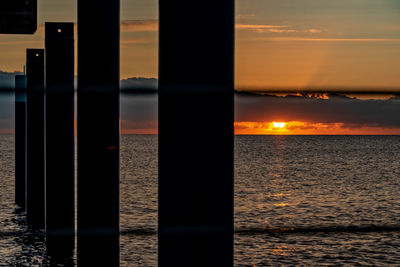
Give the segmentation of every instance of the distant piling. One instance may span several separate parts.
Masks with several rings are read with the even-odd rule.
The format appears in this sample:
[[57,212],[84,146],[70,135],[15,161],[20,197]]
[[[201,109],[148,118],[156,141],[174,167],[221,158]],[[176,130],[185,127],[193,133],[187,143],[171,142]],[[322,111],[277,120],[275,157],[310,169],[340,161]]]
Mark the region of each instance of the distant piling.
[[16,75],[15,78],[15,203],[23,210],[25,210],[26,192],[26,159],[25,161],[26,155],[26,75]]
[[210,1],[160,0],[159,69],[159,244],[159,266],[233,266],[233,135],[234,43],[234,0]]
[[46,95],[45,106],[46,130],[45,134],[46,154],[46,230],[48,235],[61,236],[74,236],[75,228],[75,183],[74,179],[75,175],[74,166],[74,23],[63,23],[45,22],[45,29]]
[[45,190],[44,141],[44,49],[27,49],[27,108],[26,118],[27,120],[27,144],[26,171],[27,175],[26,179],[26,201],[27,223],[32,227],[38,229],[44,229],[45,223]]
[[78,129],[78,181],[78,214],[78,264],[93,266],[97,263],[110,266],[119,264],[119,106],[119,68],[120,4],[119,0],[99,0],[94,3],[86,0],[78,0]]

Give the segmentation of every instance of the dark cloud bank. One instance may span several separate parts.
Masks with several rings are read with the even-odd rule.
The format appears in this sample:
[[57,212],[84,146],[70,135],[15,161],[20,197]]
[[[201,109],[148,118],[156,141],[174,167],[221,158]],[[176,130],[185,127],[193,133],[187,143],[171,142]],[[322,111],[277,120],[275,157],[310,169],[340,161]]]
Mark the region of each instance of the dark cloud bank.
[[395,128],[400,127],[400,97],[393,97],[389,99],[376,99],[362,100],[355,98],[343,96],[330,96],[329,99],[309,98],[298,96],[286,96],[284,97],[270,96],[240,95],[235,97],[235,117],[236,121],[246,121],[263,122],[280,120],[287,121],[300,121],[312,123],[344,123],[346,127],[352,127],[356,128],[364,126],[376,127]]
[[[344,96],[332,96],[328,99],[311,98],[291,96],[282,97],[276,96],[261,96],[236,94],[235,101],[235,120],[238,122],[254,122],[289,121],[297,121],[313,123],[344,123],[343,127],[348,128],[358,128],[366,126],[371,127],[394,128],[400,128],[400,98],[362,100]],[[157,128],[157,95],[147,96],[141,96],[126,96],[121,98],[121,115],[126,127],[131,129],[142,128]]]
[[15,75],[20,75],[24,73],[18,72],[5,72],[0,70],[0,89],[7,89],[14,88],[15,84]]
[[[126,92],[139,92],[143,93],[150,92],[156,92],[158,87],[158,80],[155,78],[132,77],[130,78],[121,80],[121,91]],[[0,70],[0,89],[7,90],[12,90],[15,86],[15,76],[24,74],[20,72],[6,72]],[[75,83],[76,85],[76,80]]]

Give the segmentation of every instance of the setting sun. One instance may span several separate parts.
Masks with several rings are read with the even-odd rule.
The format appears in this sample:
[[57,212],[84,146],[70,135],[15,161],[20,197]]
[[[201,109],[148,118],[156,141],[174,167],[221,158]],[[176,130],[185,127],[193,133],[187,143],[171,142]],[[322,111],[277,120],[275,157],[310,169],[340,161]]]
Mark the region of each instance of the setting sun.
[[285,122],[273,122],[274,129],[275,128],[284,128],[285,126]]

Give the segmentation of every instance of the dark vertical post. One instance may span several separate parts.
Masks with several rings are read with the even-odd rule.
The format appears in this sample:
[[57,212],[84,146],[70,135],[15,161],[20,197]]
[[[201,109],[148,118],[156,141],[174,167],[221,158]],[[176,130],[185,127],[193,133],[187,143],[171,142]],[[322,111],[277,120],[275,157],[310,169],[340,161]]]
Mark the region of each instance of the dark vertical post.
[[159,0],[160,15],[159,82],[159,266],[233,266],[233,118],[234,62],[234,0],[213,1]]
[[63,236],[73,236],[75,228],[75,208],[74,193],[75,189],[74,174],[74,23],[51,23],[45,22],[45,29],[46,95],[46,106],[45,110],[46,122],[46,133],[45,137],[46,151],[46,229],[48,235]]
[[110,266],[119,264],[119,107],[119,46],[120,4],[119,0],[102,0],[96,1],[78,0],[78,157],[78,264],[94,266],[93,260],[98,260],[100,264]]
[[45,187],[44,166],[44,49],[27,49],[27,113],[26,117],[27,121],[27,155],[26,160],[27,165],[26,202],[27,220],[28,224],[34,228],[43,229],[45,225],[45,196],[44,191]]
[[26,129],[26,75],[16,75],[15,78],[15,203],[23,210],[25,210],[26,170],[26,163],[25,159],[26,155],[26,137],[25,133]]

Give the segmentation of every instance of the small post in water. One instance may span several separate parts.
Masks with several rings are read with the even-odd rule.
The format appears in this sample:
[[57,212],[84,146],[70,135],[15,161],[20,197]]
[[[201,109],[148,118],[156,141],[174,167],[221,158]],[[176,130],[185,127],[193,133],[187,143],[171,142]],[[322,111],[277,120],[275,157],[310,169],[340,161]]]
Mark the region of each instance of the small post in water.
[[25,210],[26,183],[26,117],[26,75],[16,75],[15,78],[15,202],[21,210]]

